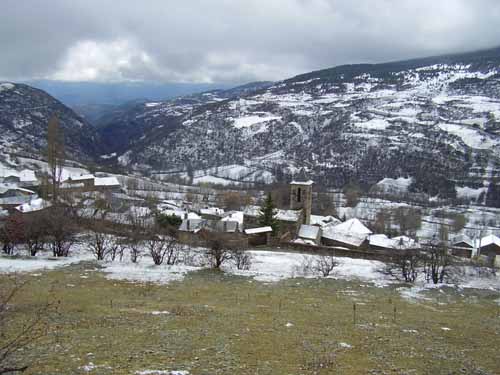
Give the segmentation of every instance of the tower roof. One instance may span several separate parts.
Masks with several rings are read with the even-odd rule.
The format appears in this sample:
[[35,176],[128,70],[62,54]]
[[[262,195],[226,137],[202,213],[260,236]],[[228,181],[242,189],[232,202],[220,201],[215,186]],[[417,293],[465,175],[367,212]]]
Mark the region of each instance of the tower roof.
[[292,183],[289,184],[296,185],[302,185],[309,186],[314,184],[314,181],[310,180],[306,181],[294,181],[296,180],[290,182]]

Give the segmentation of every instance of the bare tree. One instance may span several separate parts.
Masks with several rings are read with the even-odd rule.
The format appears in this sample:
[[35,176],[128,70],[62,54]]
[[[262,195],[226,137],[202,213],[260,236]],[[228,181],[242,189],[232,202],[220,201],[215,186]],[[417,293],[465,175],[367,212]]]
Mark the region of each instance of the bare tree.
[[251,266],[252,261],[252,257],[250,253],[241,249],[232,250],[231,257],[235,265],[238,270],[249,270]]
[[238,192],[231,191],[227,191],[227,192],[222,193],[217,196],[217,203],[219,206],[224,208],[228,210],[236,210],[240,209],[243,203],[243,199],[242,195]]
[[297,274],[305,276],[310,274],[314,272],[314,265],[313,256],[305,255],[303,255],[301,261],[300,265],[295,266],[295,272],[297,272]]
[[220,269],[223,263],[233,258],[232,257],[232,252],[225,242],[222,238],[223,237],[213,234],[208,242],[209,248],[206,254],[209,262],[212,268]]
[[15,299],[26,285],[26,282],[22,282],[15,276],[11,276],[5,287],[0,288],[0,374],[10,374],[15,373],[24,372],[29,368],[24,356],[19,356],[18,354],[32,345],[38,340],[46,335],[48,326],[46,318],[51,307],[49,303],[44,304],[28,317],[23,320],[21,325],[11,323],[15,320],[19,310],[15,304]]
[[452,258],[449,254],[446,245],[439,243],[441,244],[432,244],[428,245],[424,248],[422,253],[423,257],[425,275],[428,282],[431,281],[435,284],[444,283],[451,274],[453,265]]
[[334,256],[330,255],[321,255],[316,258],[313,266],[313,270],[322,274],[323,277],[328,277],[334,269],[337,265],[338,267],[338,262],[336,261]]
[[31,256],[35,256],[38,252],[43,250],[47,239],[47,227],[45,217],[46,216],[39,212],[34,212],[24,218],[24,237],[26,245]]
[[161,265],[165,260],[168,265],[175,265],[178,261],[181,247],[175,238],[171,237],[161,236],[153,236],[146,240],[146,245],[153,260],[156,265]]
[[420,229],[422,220],[422,215],[420,210],[412,207],[397,207],[394,212],[394,217],[396,222],[400,228],[400,232],[411,236],[415,236],[418,229]]
[[46,211],[45,217],[47,221],[47,235],[49,246],[55,257],[68,256],[70,249],[76,242],[76,233],[73,218],[70,210],[58,205],[53,207]]
[[391,257],[391,262],[385,265],[384,269],[380,272],[391,276],[397,280],[411,283],[415,282],[418,276],[419,270],[422,265],[422,256],[418,250],[395,250]]
[[53,203],[56,203],[58,199],[58,194],[60,186],[65,157],[64,144],[64,138],[57,116],[52,116],[48,123],[47,138],[47,160],[49,168],[49,181],[51,197]]
[[13,254],[16,246],[24,242],[24,221],[21,214],[13,214],[15,215],[10,215],[0,228],[0,239],[3,244],[3,252],[9,255]]
[[97,260],[105,260],[108,255],[112,254],[113,261],[115,257],[119,246],[114,236],[108,234],[95,231],[92,236],[91,240],[89,241],[89,245],[94,255],[96,256]]
[[110,256],[111,261],[116,261],[114,260],[118,257],[120,262],[122,262],[124,254],[129,247],[128,243],[123,239],[121,239],[116,241],[116,246],[111,249]]
[[143,246],[143,242],[137,239],[132,238],[129,242],[128,246],[130,250],[130,259],[132,263],[137,263],[141,255]]

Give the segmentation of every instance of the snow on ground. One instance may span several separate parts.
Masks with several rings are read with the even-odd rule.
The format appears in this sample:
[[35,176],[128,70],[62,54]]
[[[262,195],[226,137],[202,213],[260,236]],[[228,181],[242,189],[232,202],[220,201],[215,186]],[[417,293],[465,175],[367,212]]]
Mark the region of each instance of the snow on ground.
[[481,134],[479,130],[466,126],[451,124],[440,124],[439,126],[442,130],[454,135],[458,136],[468,146],[472,148],[479,149],[490,149],[495,148],[500,146],[499,142],[491,137],[485,134]]
[[87,246],[82,244],[72,246],[69,257],[54,258],[50,252],[41,253],[35,257],[0,256],[0,273],[8,273],[31,272],[42,270],[49,270],[68,265],[95,259],[93,255],[87,250]]
[[0,92],[10,90],[14,88],[15,86],[14,84],[10,83],[6,82],[8,83],[0,83]]
[[384,178],[375,185],[382,191],[388,193],[403,193],[408,191],[408,189],[412,182],[412,178],[399,177],[395,179],[391,178]]
[[239,129],[249,127],[255,124],[266,122],[274,120],[279,120],[282,118],[279,116],[274,116],[270,115],[262,117],[253,115],[249,116],[241,117],[234,119],[234,127]]
[[[272,251],[249,250],[252,260],[249,270],[239,270],[232,264],[223,264],[223,271],[234,275],[252,278],[257,281],[270,283],[292,278],[318,278],[323,277],[314,268],[319,255]],[[98,263],[108,279],[143,283],[150,282],[161,284],[166,284],[175,281],[182,281],[189,272],[199,271],[207,266],[204,248],[191,249],[184,260],[191,265],[179,264],[171,266],[165,264],[158,266],[154,265],[151,257],[145,255],[141,257],[137,263],[132,263],[127,255],[122,262],[102,261]],[[426,283],[422,275],[413,286],[401,286],[398,290],[403,297],[412,300],[429,299],[425,292],[429,290],[450,287],[460,290],[469,288],[496,291],[500,292],[500,275],[480,274],[472,267],[462,267],[453,280],[446,284],[437,285]],[[0,256],[0,273],[31,272],[43,270],[48,270],[84,261],[96,260],[93,255],[84,244],[74,245],[69,258],[52,258],[47,252],[33,258]],[[386,265],[379,261],[341,257],[334,257],[338,264],[327,278],[371,283],[377,287],[384,287],[397,282],[389,276],[380,272]],[[153,312],[157,314],[166,314],[169,312]]]
[[455,270],[456,275],[452,276],[453,280],[449,280],[447,283],[437,284],[430,283],[425,281],[423,275],[420,275],[416,282],[410,287],[402,287],[398,289],[402,297],[411,300],[431,300],[432,298],[428,297],[425,292],[433,290],[439,290],[439,292],[444,293],[443,288],[449,288],[451,287],[459,291],[467,289],[476,289],[494,291],[500,293],[500,274],[495,275],[484,271],[480,275],[475,267],[467,266],[462,266],[456,272]]
[[234,184],[239,184],[239,182],[229,180],[224,178],[208,175],[200,177],[197,177],[193,179],[193,184],[195,185],[206,184],[210,184],[225,185],[223,186]]
[[376,118],[375,118],[365,122],[359,123],[355,123],[354,125],[359,128],[370,130],[384,130],[391,125],[386,121],[387,120]]
[[[284,252],[266,251],[249,251],[252,257],[252,263],[250,269],[247,271],[236,270],[232,268],[226,268],[225,271],[238,275],[253,277],[255,280],[265,282],[274,282],[289,278],[300,277],[319,277],[318,273],[309,269],[320,256],[305,254]],[[383,263],[376,261],[357,259],[336,257],[336,261],[340,264],[335,269],[330,277],[338,279],[353,280],[358,280],[366,282],[372,282],[378,286],[388,285],[389,281],[385,276],[376,271],[383,267]]]
[[200,268],[181,265],[170,266],[163,264],[159,266],[155,266],[150,258],[143,258],[138,263],[124,262],[109,262],[103,263],[105,273],[108,279],[117,280],[124,280],[138,282],[151,282],[161,284],[166,284],[173,281],[179,281],[183,279],[189,271],[193,271],[200,270]]
[[457,198],[462,199],[473,199],[477,200],[482,193],[486,193],[488,188],[484,187],[475,189],[468,187],[456,187],[457,194]]

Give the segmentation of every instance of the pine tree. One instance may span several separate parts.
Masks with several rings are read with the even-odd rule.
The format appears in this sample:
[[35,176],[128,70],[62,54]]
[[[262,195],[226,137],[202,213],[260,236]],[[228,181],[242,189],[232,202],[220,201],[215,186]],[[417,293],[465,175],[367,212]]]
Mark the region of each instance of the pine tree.
[[500,185],[497,184],[498,182],[492,179],[490,182],[486,195],[486,206],[500,208]]
[[270,226],[273,230],[273,234],[276,235],[279,229],[278,222],[275,218],[276,212],[276,208],[272,199],[271,193],[269,193],[260,210],[259,221],[260,226]]

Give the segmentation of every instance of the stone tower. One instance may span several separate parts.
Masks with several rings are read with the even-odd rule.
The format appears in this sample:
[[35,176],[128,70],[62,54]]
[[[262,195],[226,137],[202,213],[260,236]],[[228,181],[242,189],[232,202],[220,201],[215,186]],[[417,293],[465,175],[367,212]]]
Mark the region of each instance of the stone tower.
[[310,181],[292,181],[290,184],[290,209],[295,210],[303,209],[303,224],[310,224],[311,211],[312,205],[312,191],[313,181],[309,180]]

